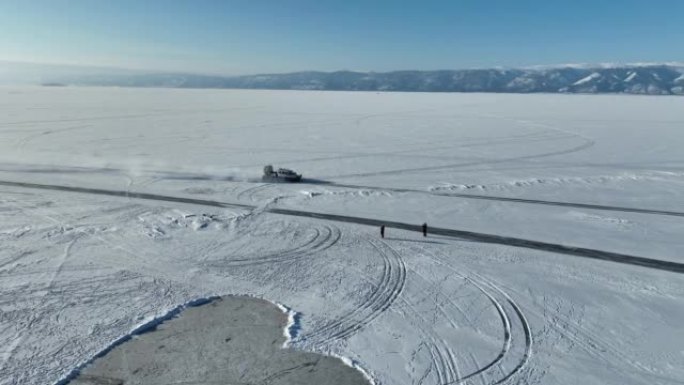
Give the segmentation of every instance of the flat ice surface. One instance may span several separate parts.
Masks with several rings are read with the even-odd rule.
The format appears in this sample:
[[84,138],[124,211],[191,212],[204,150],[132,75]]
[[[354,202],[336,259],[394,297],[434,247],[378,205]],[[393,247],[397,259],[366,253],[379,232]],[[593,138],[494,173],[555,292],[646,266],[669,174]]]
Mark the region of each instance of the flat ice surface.
[[[283,208],[405,222],[514,237],[684,263],[684,198],[684,100],[678,97],[238,91],[26,87],[0,89],[0,181],[16,181],[169,195],[257,206],[247,210],[0,186],[0,384],[52,384],[140,325],[192,299],[215,295],[248,294],[284,304],[300,314],[291,347],[346,357],[380,384],[578,384],[684,384],[684,278],[681,274],[551,253],[387,229],[387,238],[380,240],[378,228],[268,213],[268,209]],[[268,163],[304,173],[305,184],[261,184],[261,169]]]
[[105,355],[83,369],[78,377],[69,384],[76,385],[126,384],[131,385],[169,384],[235,384],[318,385],[332,382],[342,385],[369,385],[362,374],[335,358],[283,348],[283,328],[287,326],[287,316],[275,305],[262,300],[246,297],[227,296],[199,306],[187,307],[175,318],[166,321],[150,332],[139,335],[117,346]]

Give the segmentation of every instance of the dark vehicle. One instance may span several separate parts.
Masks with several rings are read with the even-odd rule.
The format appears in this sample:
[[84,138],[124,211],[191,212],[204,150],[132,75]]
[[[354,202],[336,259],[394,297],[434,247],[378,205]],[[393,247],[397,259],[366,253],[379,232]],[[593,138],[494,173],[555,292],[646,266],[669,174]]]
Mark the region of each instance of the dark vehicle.
[[282,168],[275,170],[272,165],[268,165],[264,167],[264,174],[261,179],[266,182],[300,182],[302,178],[302,175],[295,172],[293,170]]

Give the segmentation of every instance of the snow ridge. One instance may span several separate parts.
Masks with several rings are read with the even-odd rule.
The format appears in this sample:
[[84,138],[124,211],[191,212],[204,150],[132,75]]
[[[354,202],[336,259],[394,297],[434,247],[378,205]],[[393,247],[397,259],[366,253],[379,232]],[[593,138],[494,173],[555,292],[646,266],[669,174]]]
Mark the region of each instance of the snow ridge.
[[[284,334],[286,338],[283,348],[289,348],[292,340],[294,340],[298,335],[301,329],[301,313],[297,312],[285,305],[276,302],[272,302],[284,313],[288,316],[288,322],[284,330]],[[370,374],[362,367],[358,361],[327,351],[325,355],[339,359],[346,365],[359,371],[367,380],[372,385],[377,385],[377,384]]]
[[601,175],[581,177],[534,178],[507,181],[498,183],[484,184],[455,184],[446,182],[436,185],[428,187],[428,191],[435,192],[473,190],[507,190],[524,187],[533,187],[539,185],[553,185],[558,186],[571,184],[582,185],[608,184],[612,183],[636,181],[661,181],[673,178],[681,178],[684,173],[674,172],[649,172],[645,173],[624,173],[613,175]]
[[378,385],[373,378],[364,368],[360,366],[359,362],[355,360],[333,353],[327,353],[332,357],[340,359],[344,364],[357,370],[368,380],[371,385]]
[[297,312],[286,306],[282,304],[276,302],[275,305],[288,316],[288,322],[284,330],[284,336],[286,337],[286,341],[283,344],[283,348],[286,348],[290,346],[291,341],[295,339],[298,335],[301,328],[301,313]]

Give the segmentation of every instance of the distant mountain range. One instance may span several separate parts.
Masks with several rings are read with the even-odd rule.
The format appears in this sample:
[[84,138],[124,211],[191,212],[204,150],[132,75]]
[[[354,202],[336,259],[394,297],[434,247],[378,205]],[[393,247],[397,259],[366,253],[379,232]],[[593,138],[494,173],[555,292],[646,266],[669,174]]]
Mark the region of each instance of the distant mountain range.
[[637,64],[633,65],[571,65],[555,67],[542,67],[515,69],[489,69],[422,71],[368,72],[341,71],[335,72],[305,72],[240,76],[216,76],[181,74],[158,74],[132,73],[75,75],[44,78],[44,82],[72,85],[142,87],[245,89],[372,91],[439,92],[487,92],[510,93],[585,93],[589,94],[608,93],[661,95],[684,95],[684,64]]

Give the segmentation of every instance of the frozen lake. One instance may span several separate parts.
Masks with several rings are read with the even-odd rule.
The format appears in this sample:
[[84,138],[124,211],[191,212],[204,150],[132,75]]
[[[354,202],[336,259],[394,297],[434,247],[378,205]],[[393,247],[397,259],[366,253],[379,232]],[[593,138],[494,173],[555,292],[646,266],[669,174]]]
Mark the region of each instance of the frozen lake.
[[[150,89],[0,87],[0,380],[0,384],[53,384],[134,329],[193,299],[227,295],[250,295],[286,305],[299,314],[301,329],[290,336],[293,349],[342,356],[379,384],[577,384],[676,384],[684,382],[684,276],[676,271],[684,261],[684,131],[684,99],[677,97],[317,92]],[[259,181],[265,164],[292,168],[304,174],[304,184],[272,184]],[[391,227],[381,240],[377,223],[423,224],[453,232],[427,236]],[[619,256],[637,257],[651,262],[647,268]],[[613,262],[594,259],[584,249],[602,257],[617,255]],[[532,246],[535,242],[557,247],[556,252]],[[529,241],[519,248],[510,239]]]

